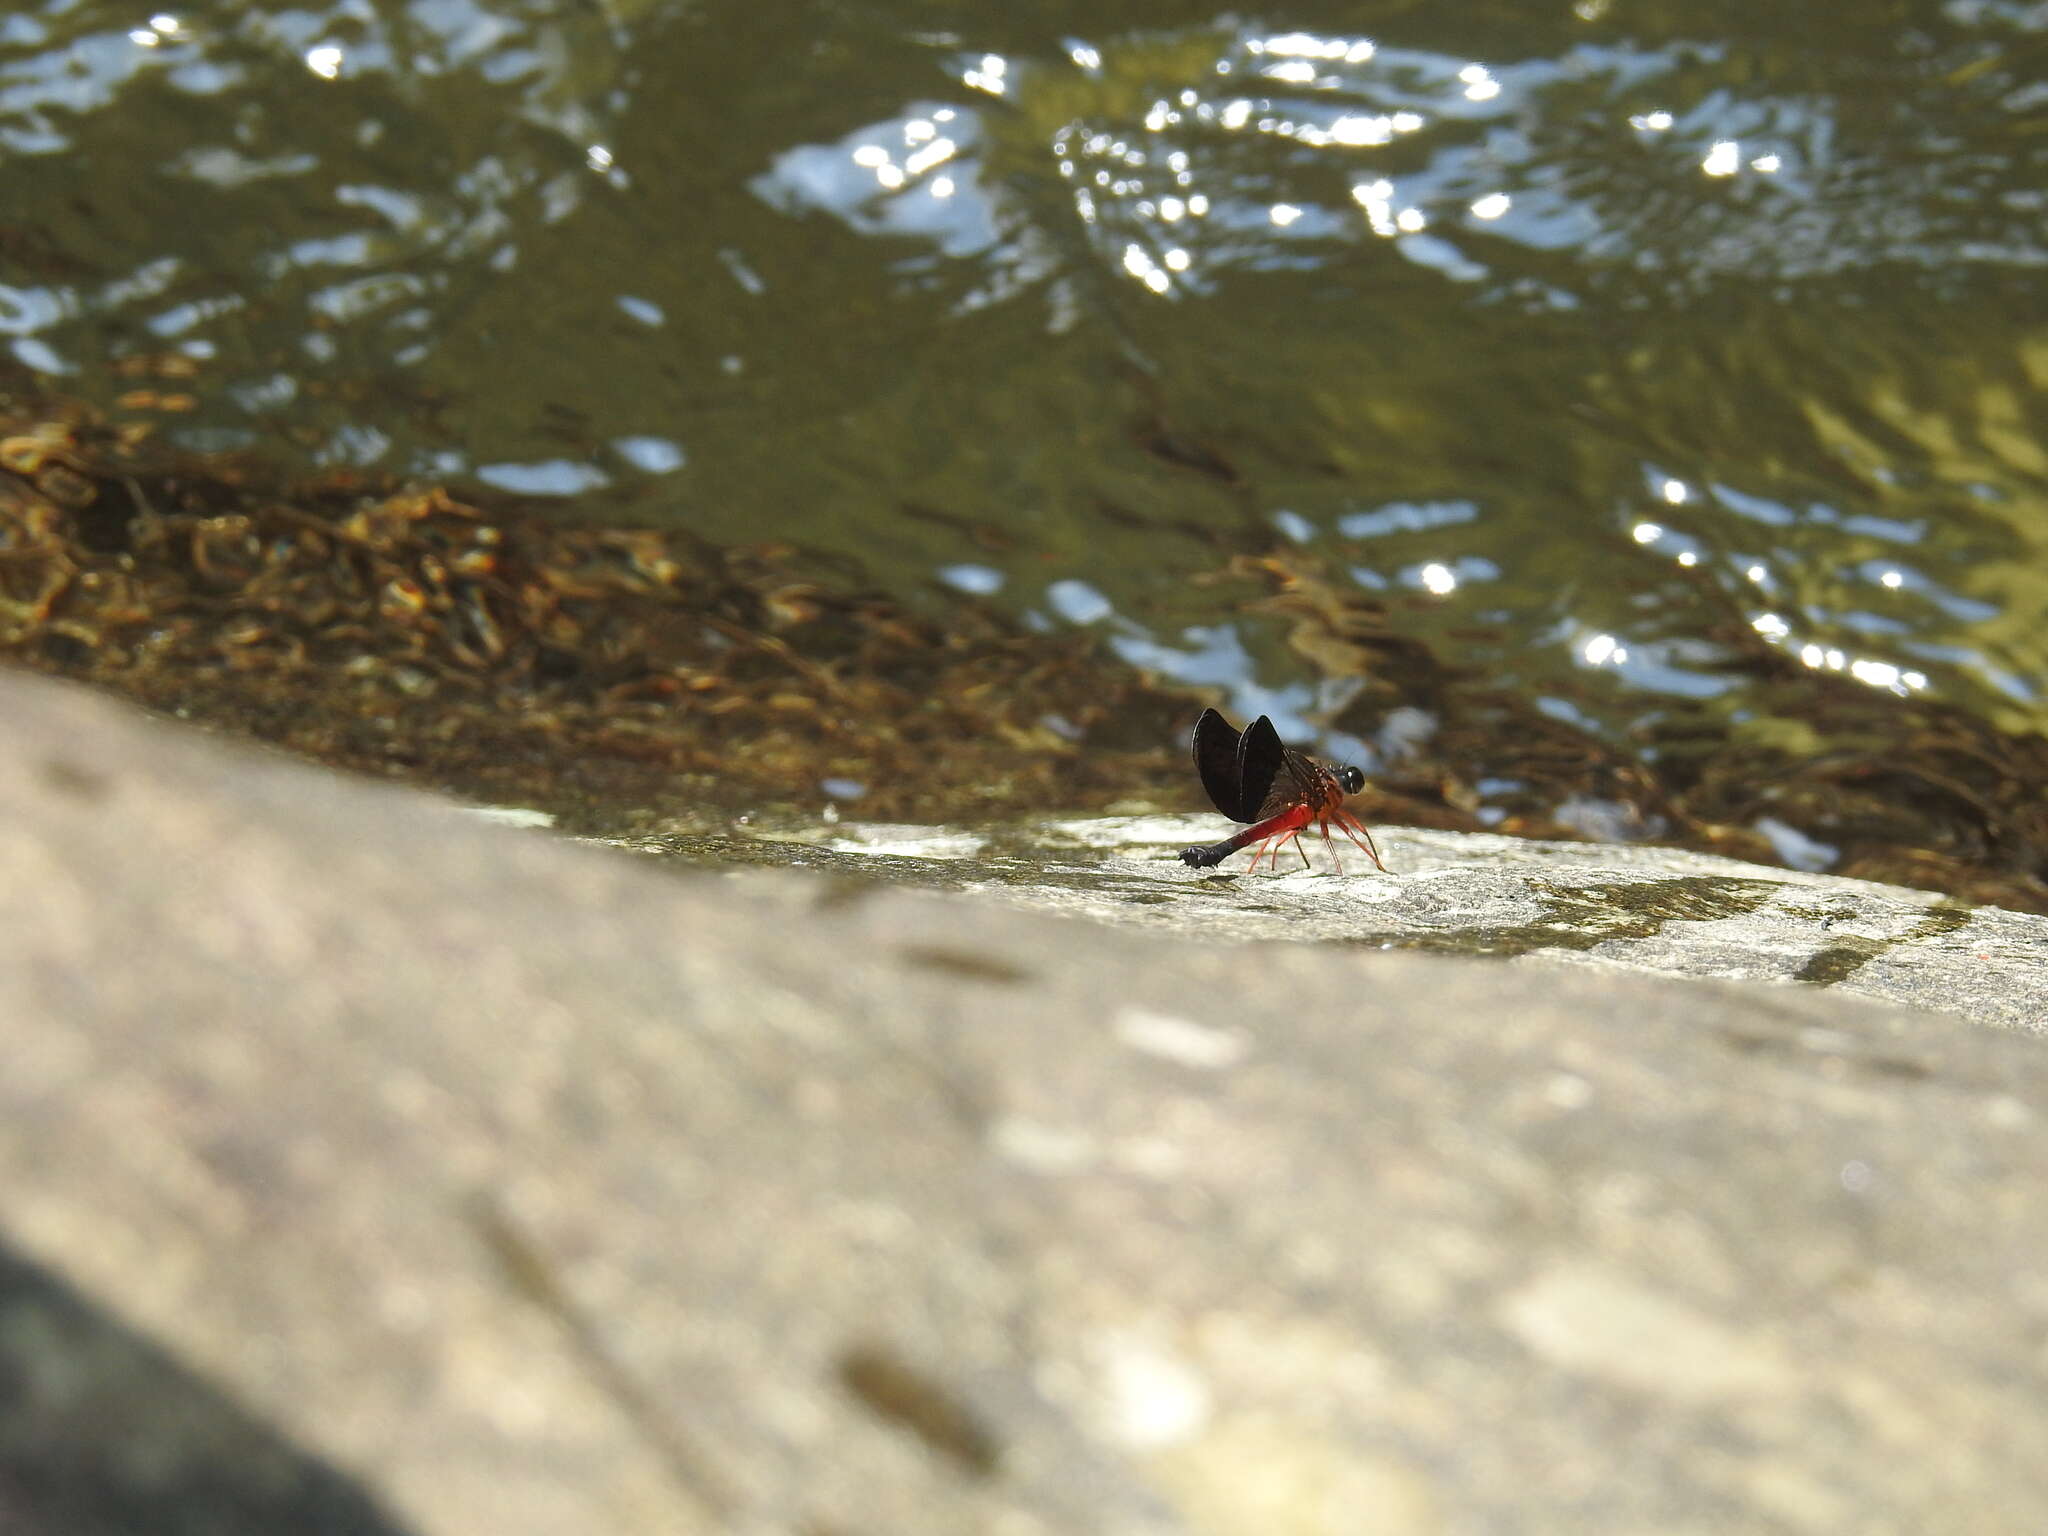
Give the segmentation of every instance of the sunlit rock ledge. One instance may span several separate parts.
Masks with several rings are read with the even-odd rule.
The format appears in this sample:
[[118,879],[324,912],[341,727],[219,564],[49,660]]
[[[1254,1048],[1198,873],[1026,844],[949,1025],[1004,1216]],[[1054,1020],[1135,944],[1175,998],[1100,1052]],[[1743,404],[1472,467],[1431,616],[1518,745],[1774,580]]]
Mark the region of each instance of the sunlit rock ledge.
[[[1867,940],[1926,899],[1602,849],[1494,849],[1387,833],[1392,876],[1203,879],[1170,860],[1176,825],[1110,853],[1067,831],[1058,862],[1026,841],[941,861],[840,825],[832,847],[731,839],[721,857],[813,864],[827,873],[692,874],[689,848],[633,858],[223,743],[71,688],[0,673],[0,1403],[0,1526],[37,1536],[198,1529],[234,1536],[302,1529],[376,1536],[1042,1531],[1052,1536],[1321,1536],[1348,1531],[2048,1529],[2048,1466],[2027,1342],[2046,1335],[2048,1046],[2034,1037],[1814,986],[1758,986],[1383,951],[1393,933],[1553,930],[1575,942],[1649,944],[1754,896],[1809,966],[1798,923]],[[1007,909],[1000,901],[1199,916],[1189,936]],[[1319,910],[1352,945],[1220,943],[1246,930],[1300,934]],[[890,890],[878,870],[943,890]]]
[[1154,817],[1057,821],[984,833],[903,825],[848,822],[755,831],[714,839],[637,839],[623,846],[704,863],[785,863],[902,885],[973,893],[1013,906],[1162,929],[1213,942],[1292,941],[1612,968],[1691,977],[1795,984],[1952,1013],[1980,1022],[2048,1034],[2048,918],[1952,902],[1935,893],[1653,847],[1550,842],[1390,827],[1373,831],[1390,874],[1374,872],[1362,854],[1343,846],[1341,876],[1318,839],[1308,841],[1311,869],[1287,854],[1276,871],[1248,872],[1249,852],[1214,870],[1194,871],[1179,862],[1178,848],[1220,836],[1217,817]]

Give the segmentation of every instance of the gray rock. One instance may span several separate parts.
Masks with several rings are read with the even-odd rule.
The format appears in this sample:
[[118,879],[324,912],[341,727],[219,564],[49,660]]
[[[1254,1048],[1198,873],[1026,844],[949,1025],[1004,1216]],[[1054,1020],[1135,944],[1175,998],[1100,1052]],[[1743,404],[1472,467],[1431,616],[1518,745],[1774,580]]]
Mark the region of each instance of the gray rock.
[[[775,873],[696,878],[210,741],[59,686],[0,676],[0,1010],[0,1238],[240,1404],[274,1435],[356,1478],[400,1527],[421,1533],[942,1532],[1920,1531],[2048,1529],[2041,1338],[2048,1335],[2048,1230],[2042,1187],[2048,1056],[2036,1039],[1811,988],[1762,988],[1311,946],[1218,944],[1002,910],[991,903]],[[0,1353],[0,1446],[50,1422],[62,1359],[29,1343]],[[138,1418],[74,1428],[122,1442],[101,1469],[208,1454]]]
[[[1291,940],[1595,966],[1683,976],[1826,986],[1847,994],[1949,1012],[1984,1023],[2048,1034],[2048,918],[1956,903],[1934,893],[1653,847],[1561,843],[1395,828],[1376,833],[1391,875],[1371,872],[1354,852],[1337,878],[1320,848],[1312,870],[1247,873],[1249,854],[1215,872],[1189,870],[1175,856],[1179,847],[1215,838],[1216,818],[1144,817],[1050,824],[1036,838],[1007,837],[1002,843],[917,827],[848,825],[755,836],[791,862],[840,853],[885,866],[886,879],[989,896],[1011,905],[1170,930],[1215,941]],[[633,845],[656,853],[689,853],[690,839],[642,839]]]

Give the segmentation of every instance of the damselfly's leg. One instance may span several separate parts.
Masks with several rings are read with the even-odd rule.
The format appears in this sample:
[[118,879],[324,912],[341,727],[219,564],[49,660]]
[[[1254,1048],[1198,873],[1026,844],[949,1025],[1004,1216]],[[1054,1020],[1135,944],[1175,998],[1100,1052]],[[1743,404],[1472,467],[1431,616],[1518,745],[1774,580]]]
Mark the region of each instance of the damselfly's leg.
[[1327,849],[1329,850],[1336,873],[1342,876],[1343,872],[1341,859],[1338,855],[1335,843],[1330,837],[1328,819],[1319,820],[1318,826]]
[[1368,828],[1347,812],[1339,811],[1333,818],[1349,838],[1368,853],[1377,869],[1384,874],[1386,869],[1377,851]]

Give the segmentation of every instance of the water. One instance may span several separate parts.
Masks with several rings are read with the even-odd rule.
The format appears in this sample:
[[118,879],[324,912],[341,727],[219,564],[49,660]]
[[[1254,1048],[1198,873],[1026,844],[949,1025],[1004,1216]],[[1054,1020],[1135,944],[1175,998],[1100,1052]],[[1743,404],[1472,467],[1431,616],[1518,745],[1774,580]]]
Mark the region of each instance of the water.
[[1793,863],[1954,886],[1967,867],[2016,903],[2048,898],[2042,695],[2048,639],[2048,218],[2048,9],[2015,0],[1838,8],[1630,3],[1299,6],[1251,13],[1176,4],[1090,7],[382,2],[166,9],[46,0],[0,22],[0,329],[20,364],[187,449],[254,454],[285,470],[382,470],[525,499],[565,522],[682,525],[711,540],[799,542],[930,615],[971,603],[1043,632],[1092,631],[1109,656],[1366,765],[1391,793],[1489,826],[1708,842]]

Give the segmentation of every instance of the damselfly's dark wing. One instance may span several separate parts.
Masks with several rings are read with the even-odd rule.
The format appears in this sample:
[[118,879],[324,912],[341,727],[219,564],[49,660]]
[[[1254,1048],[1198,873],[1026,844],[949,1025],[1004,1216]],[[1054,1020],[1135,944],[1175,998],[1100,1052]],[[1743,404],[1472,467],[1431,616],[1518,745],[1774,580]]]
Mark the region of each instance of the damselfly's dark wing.
[[1221,813],[1234,820],[1243,820],[1239,815],[1241,777],[1238,762],[1240,734],[1216,709],[1205,709],[1197,721],[1191,739],[1192,756],[1203,787],[1214,805]]
[[1207,708],[1197,722],[1192,739],[1192,754],[1203,785],[1216,809],[1234,821],[1251,824],[1259,816],[1289,756],[1268,717],[1261,715],[1241,734],[1216,710]]

